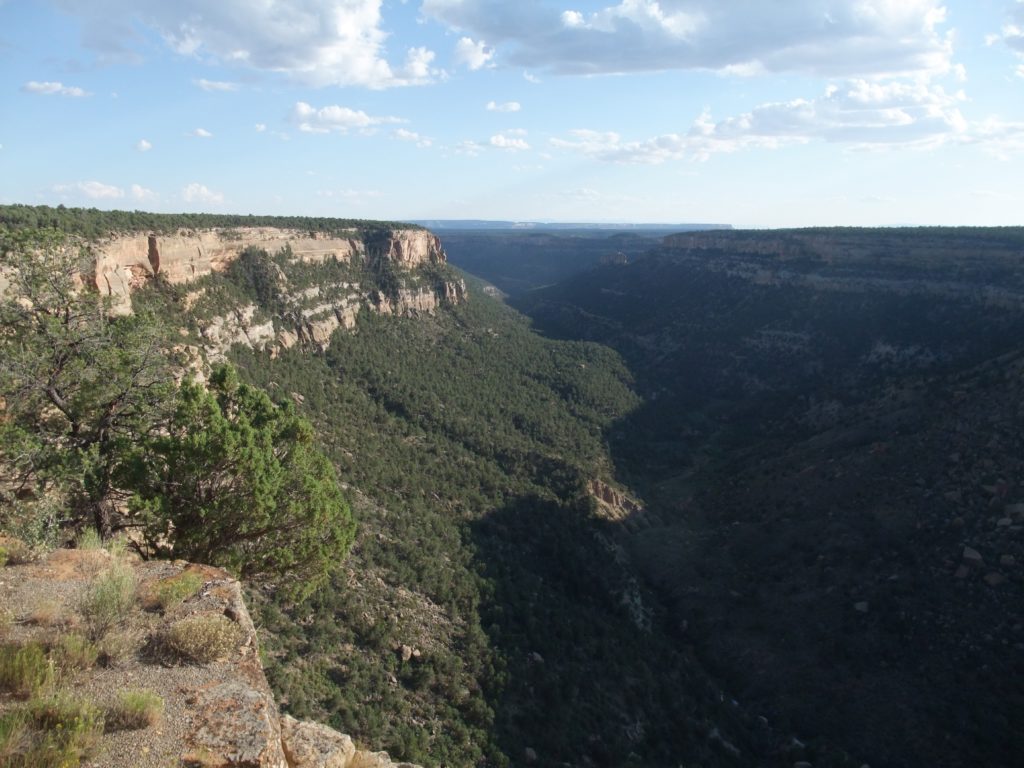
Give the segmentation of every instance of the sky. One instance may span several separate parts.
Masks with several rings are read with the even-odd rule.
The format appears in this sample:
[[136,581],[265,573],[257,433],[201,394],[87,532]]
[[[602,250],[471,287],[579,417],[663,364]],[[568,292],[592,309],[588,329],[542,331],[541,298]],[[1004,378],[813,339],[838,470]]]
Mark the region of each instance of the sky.
[[400,220],[449,219],[675,223],[710,222],[746,227],[833,225],[1024,225],[1024,0],[247,0],[0,0],[0,202],[124,209],[330,216]]

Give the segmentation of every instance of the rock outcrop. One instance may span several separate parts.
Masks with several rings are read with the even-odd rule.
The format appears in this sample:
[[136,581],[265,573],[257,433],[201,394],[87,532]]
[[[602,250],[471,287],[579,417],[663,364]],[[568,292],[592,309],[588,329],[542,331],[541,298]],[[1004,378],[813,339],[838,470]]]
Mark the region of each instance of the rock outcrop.
[[[257,634],[244,601],[240,583],[221,569],[181,562],[141,561],[120,556],[132,568],[138,585],[139,605],[121,622],[123,654],[102,669],[80,669],[70,681],[68,694],[102,708],[114,702],[119,692],[141,688],[159,696],[163,703],[164,719],[140,730],[106,732],[95,750],[93,764],[117,768],[153,768],[170,765],[228,768],[418,768],[407,763],[395,764],[386,753],[359,749],[350,737],[325,726],[281,715],[260,661]],[[58,632],[73,631],[84,621],[78,612],[84,592],[119,559],[103,550],[60,550],[38,561],[0,568],[0,604],[13,625],[4,641],[17,643],[40,642],[56,645]],[[206,664],[178,664],[158,651],[161,637],[180,621],[208,618],[222,621],[225,616],[237,628],[237,640],[223,658]],[[158,602],[161,588],[187,575],[199,585],[197,591],[176,606]],[[43,608],[52,619],[39,620]]]
[[[131,293],[158,275],[172,284],[184,284],[227,267],[246,247],[255,246],[273,253],[289,247],[294,261],[302,263],[316,263],[331,259],[345,261],[368,255],[368,246],[355,229],[349,237],[267,227],[239,227],[241,228],[182,231],[172,235],[142,234],[120,235],[98,243],[95,249],[95,268],[91,280],[101,294],[110,297],[114,313],[125,314],[131,313]],[[397,229],[389,231],[374,247],[374,257],[387,260],[404,269],[412,269],[422,265],[446,263],[446,256],[438,238],[427,230]]]

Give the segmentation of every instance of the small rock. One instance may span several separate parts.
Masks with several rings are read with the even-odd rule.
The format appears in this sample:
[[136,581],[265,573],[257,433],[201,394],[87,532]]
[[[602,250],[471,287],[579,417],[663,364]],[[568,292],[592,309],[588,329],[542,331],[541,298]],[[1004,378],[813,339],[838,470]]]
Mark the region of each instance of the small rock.
[[869,610],[869,603],[866,601],[860,601],[854,604],[854,609],[859,612],[863,613],[867,613]]
[[1000,565],[1005,566],[1011,567],[1016,565],[1016,558],[1012,555],[1002,555],[1000,558]]
[[536,652],[532,652],[530,655],[531,660],[535,663],[540,664],[544,664],[544,659],[542,655]]
[[403,644],[400,648],[400,657],[403,662],[409,662],[413,656],[413,650],[410,646]]
[[970,569],[965,565],[961,564],[954,573],[954,577],[958,579],[962,579],[966,578],[968,574]]
[[811,763],[804,761],[798,761],[793,764],[793,768],[813,768],[813,765]]
[[1013,522],[1011,518],[1007,517],[1003,517],[997,521],[997,527],[1007,527],[1011,526]]
[[984,577],[985,580],[990,586],[994,587],[998,586],[1003,583],[1006,579],[1003,575],[997,572],[991,572]]
[[535,763],[538,758],[537,752],[531,747],[526,747],[524,750],[524,757],[527,763]]
[[975,549],[965,546],[962,554],[962,558],[968,565],[982,565],[984,562],[982,555]]

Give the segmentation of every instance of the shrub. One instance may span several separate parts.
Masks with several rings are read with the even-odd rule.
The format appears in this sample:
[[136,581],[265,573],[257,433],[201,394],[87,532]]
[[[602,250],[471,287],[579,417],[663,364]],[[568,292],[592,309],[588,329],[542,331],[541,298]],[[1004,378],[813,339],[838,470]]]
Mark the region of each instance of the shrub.
[[18,539],[8,539],[4,546],[6,557],[6,564],[13,565],[24,564],[34,562],[38,557],[38,552],[33,548],[24,542]]
[[165,652],[179,660],[202,664],[213,662],[223,658],[236,649],[242,640],[240,626],[223,615],[212,615],[208,614],[188,617],[173,623],[164,634],[161,645]]
[[25,712],[21,710],[14,710],[0,715],[0,765],[7,766],[14,765],[18,756],[26,750],[30,743],[30,730],[28,718]]
[[61,604],[53,600],[47,600],[40,603],[32,612],[28,618],[29,623],[39,626],[46,627],[54,627],[66,623],[66,617],[61,614]]
[[6,608],[0,608],[0,639],[6,636],[14,622],[14,616],[13,612]]
[[204,582],[198,574],[188,572],[184,572],[175,576],[159,581],[156,587],[154,600],[164,612],[176,606],[196,594],[202,587]]
[[98,662],[105,667],[112,667],[127,656],[135,647],[138,638],[132,632],[125,631],[121,632],[111,632],[98,641]]
[[8,559],[8,551],[4,546],[0,546],[0,567],[6,566]]
[[90,638],[94,641],[100,640],[117,624],[124,621],[133,605],[136,582],[135,574],[130,567],[121,561],[115,560],[111,567],[96,577],[84,595],[79,607],[87,626]]
[[121,694],[117,704],[106,710],[105,727],[106,731],[127,730],[136,730],[155,725],[161,718],[164,706],[163,699],[151,691],[126,691]]
[[6,691],[20,698],[29,698],[37,695],[51,684],[53,677],[53,668],[41,645],[36,642],[23,645],[6,644],[0,646],[0,691]]
[[51,650],[50,657],[59,672],[65,675],[81,670],[91,669],[96,664],[99,654],[99,649],[87,637],[74,633],[61,635]]
[[63,696],[56,696],[48,699],[30,702],[27,708],[33,725],[38,732],[32,749],[24,755],[20,764],[28,768],[77,766],[79,762],[95,749],[103,732],[103,716],[101,710],[90,703]]
[[96,529],[89,527],[80,532],[75,540],[75,545],[77,549],[92,551],[101,549],[103,545],[102,539]]

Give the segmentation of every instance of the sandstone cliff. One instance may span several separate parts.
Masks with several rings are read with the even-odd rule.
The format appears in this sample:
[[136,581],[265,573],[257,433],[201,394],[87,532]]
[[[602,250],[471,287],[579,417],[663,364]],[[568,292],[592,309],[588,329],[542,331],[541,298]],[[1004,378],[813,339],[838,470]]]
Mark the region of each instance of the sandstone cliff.
[[[89,628],[81,597],[118,562],[129,564],[137,584],[137,604],[104,642],[120,649],[101,666],[86,665],[61,684],[61,694],[106,710],[125,690],[145,690],[160,697],[164,706],[161,720],[139,730],[119,730],[108,726],[89,759],[90,764],[119,768],[155,768],[174,764],[207,768],[417,768],[407,763],[395,765],[387,754],[358,748],[350,737],[319,724],[298,721],[280,713],[260,663],[257,634],[244,601],[239,583],[222,570],[180,562],[142,562],[100,550],[58,550],[37,562],[0,567],[0,612],[8,613],[6,635],[0,641],[20,645],[37,642],[48,648],[64,647],[62,637],[79,636]],[[222,657],[210,663],[183,663],[160,653],[160,638],[181,622],[209,619],[223,621],[225,616],[235,629],[234,640]],[[183,576],[190,577],[197,590],[177,605],[159,601],[162,586],[180,582]],[[0,715],[17,703],[0,697]]]
[[[315,263],[330,259],[347,261],[355,257],[367,255],[367,244],[355,229],[348,238],[268,227],[243,227],[230,229],[181,231],[174,235],[136,234],[117,236],[98,243],[95,248],[95,273],[90,277],[100,293],[110,297],[115,313],[131,313],[131,292],[158,275],[172,284],[184,284],[216,271],[223,271],[246,247],[255,246],[273,253],[289,247],[295,262]],[[375,257],[390,261],[400,268],[411,269],[422,265],[445,263],[446,258],[439,239],[427,230],[397,229],[386,233],[377,247]]]

